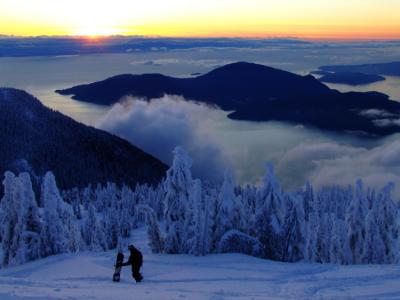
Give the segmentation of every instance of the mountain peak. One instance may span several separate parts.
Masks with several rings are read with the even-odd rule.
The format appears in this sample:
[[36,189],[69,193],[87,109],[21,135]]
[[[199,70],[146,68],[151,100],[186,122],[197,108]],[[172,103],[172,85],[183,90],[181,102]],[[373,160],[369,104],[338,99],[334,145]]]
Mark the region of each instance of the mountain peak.
[[217,68],[204,75],[205,76],[212,74],[219,73],[253,73],[255,74],[261,72],[284,72],[284,71],[276,69],[260,64],[246,62],[240,61],[242,62],[237,62],[225,65]]

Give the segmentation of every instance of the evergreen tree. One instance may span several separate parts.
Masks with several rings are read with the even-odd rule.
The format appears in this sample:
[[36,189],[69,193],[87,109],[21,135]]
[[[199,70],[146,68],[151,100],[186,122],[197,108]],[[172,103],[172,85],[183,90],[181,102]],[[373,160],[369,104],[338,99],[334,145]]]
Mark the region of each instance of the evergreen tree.
[[305,237],[306,229],[304,207],[303,202],[303,198],[297,196],[293,196],[288,198],[285,202],[288,206],[286,217],[283,226],[283,234],[285,238],[285,242],[282,254],[282,261],[298,261],[304,258]]
[[373,263],[376,264],[380,264],[385,263],[386,253],[386,249],[384,241],[382,239],[378,222],[379,216],[378,208],[379,204],[376,200],[376,202],[372,204],[372,208],[368,213],[366,217],[366,233],[364,241],[363,254],[361,259],[361,263],[369,264]]
[[377,223],[379,229],[379,233],[384,244],[385,251],[384,254],[384,263],[392,263],[397,260],[399,255],[398,246],[398,239],[399,229],[397,225],[398,214],[398,210],[396,205],[391,197],[392,190],[394,189],[394,184],[389,182],[382,190],[379,195],[377,200],[378,204],[376,209],[378,214]]
[[68,239],[69,235],[64,227],[63,220],[59,213],[64,211],[64,204],[57,187],[54,175],[50,172],[47,172],[43,180],[42,187],[42,196],[44,208],[44,213],[43,224],[41,232],[41,255],[44,257],[51,255],[62,253],[68,251]]
[[304,252],[305,260],[309,262],[321,262],[320,255],[320,249],[318,241],[318,237],[320,236],[320,224],[319,215],[315,212],[309,214],[307,223],[306,224],[306,237],[307,235],[306,242]]
[[2,258],[2,266],[21,264],[40,257],[40,245],[39,234],[41,229],[36,202],[32,187],[32,184],[28,173],[22,173],[17,177],[8,171],[5,175],[4,185],[5,193],[1,203],[1,214],[0,214],[3,257]]
[[215,222],[214,219],[215,214],[212,193],[210,196],[210,193],[204,192],[204,222],[202,230],[203,241],[202,242],[203,250],[203,254],[205,254],[210,253],[213,249],[214,225]]
[[149,241],[149,245],[153,253],[163,253],[164,251],[164,239],[161,232],[157,219],[156,213],[155,212],[150,206],[146,205],[138,205],[137,208],[137,214],[142,211],[146,216],[147,230]]
[[332,213],[331,216],[335,218],[335,221],[333,223],[333,230],[330,245],[329,254],[330,252],[329,262],[337,264],[350,264],[352,260],[352,255],[349,244],[346,225],[344,220],[336,218]]
[[14,203],[15,194],[16,190],[15,183],[15,175],[9,171],[4,174],[5,178],[3,182],[4,190],[4,195],[1,201],[0,206],[0,215],[1,243],[2,249],[1,266],[8,266],[10,259],[16,254],[13,253],[12,244],[14,236],[13,230],[18,221],[17,211],[15,210]]
[[37,205],[32,187],[32,182],[28,173],[21,173],[16,180],[16,188],[18,191],[17,196],[14,200],[15,206],[18,206],[18,221],[14,228],[14,248],[17,249],[15,264],[20,264],[29,261],[37,259],[40,257],[40,239],[41,223],[39,218]]
[[217,248],[219,253],[225,253],[229,252],[240,253],[259,257],[263,255],[263,245],[255,238],[248,235],[237,230],[230,230],[224,234],[219,243]]
[[190,193],[193,182],[190,169],[192,165],[192,162],[188,155],[181,147],[177,147],[174,151],[174,159],[171,168],[167,171],[167,175],[165,183],[166,189],[166,196],[164,201],[165,211],[166,230],[164,247],[166,253],[183,253],[187,250],[185,237],[187,237],[185,226],[189,223],[186,221],[188,209]]
[[190,254],[199,255],[205,255],[207,250],[206,249],[206,244],[207,236],[204,235],[208,233],[205,229],[204,212],[202,206],[202,186],[200,180],[194,180],[190,198],[190,203],[186,219],[190,221],[190,225],[186,227],[189,234],[187,240],[189,252]]
[[256,230],[256,236],[262,244],[264,248],[264,257],[267,258],[277,260],[281,259],[284,246],[283,240],[284,240],[282,228],[286,211],[283,193],[275,176],[272,165],[268,165],[268,171],[266,176],[265,176],[263,185],[259,189],[257,194],[256,211],[256,219],[255,224]]
[[350,248],[352,252],[352,263],[356,264],[361,263],[361,259],[363,256],[363,252],[365,241],[365,220],[367,213],[367,200],[364,192],[363,185],[361,181],[357,181],[355,193],[354,197],[348,208],[346,215],[346,221],[348,228],[348,234],[349,238]]
[[234,188],[235,186],[233,176],[231,172],[225,172],[224,181],[221,187],[217,200],[217,207],[216,222],[217,226],[216,237],[217,243],[225,233],[233,229],[239,230],[242,226],[241,221],[243,213],[243,209],[240,205],[240,200],[236,197]]

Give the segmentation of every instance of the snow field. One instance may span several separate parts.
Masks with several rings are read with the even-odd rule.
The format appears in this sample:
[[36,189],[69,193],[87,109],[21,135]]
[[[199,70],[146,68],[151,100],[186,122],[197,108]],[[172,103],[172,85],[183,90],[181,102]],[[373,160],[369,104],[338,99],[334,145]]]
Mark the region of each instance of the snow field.
[[80,299],[104,300],[109,299],[173,300],[184,299],[198,300],[203,299],[215,300],[236,299],[360,299],[400,299],[400,265],[366,265],[344,266],[325,264],[286,263],[269,261],[239,254],[218,254],[201,257],[186,255],[156,255],[150,253],[145,230],[141,229],[135,232],[133,241],[144,253],[144,263],[142,271],[145,280],[138,284],[132,280],[129,266],[122,270],[121,282],[117,283],[112,282],[113,267],[115,259],[115,251],[91,253],[65,254],[51,257],[0,271],[0,300],[40,299]]

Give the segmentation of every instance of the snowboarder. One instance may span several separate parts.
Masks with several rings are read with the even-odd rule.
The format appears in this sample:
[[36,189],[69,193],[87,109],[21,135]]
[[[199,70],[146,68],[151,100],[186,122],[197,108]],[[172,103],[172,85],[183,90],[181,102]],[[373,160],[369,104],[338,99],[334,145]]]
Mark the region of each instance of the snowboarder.
[[140,282],[143,278],[143,277],[140,272],[140,269],[142,265],[143,261],[143,257],[141,252],[133,245],[129,245],[128,250],[129,248],[130,254],[129,258],[127,262],[121,264],[121,268],[123,266],[127,266],[131,265],[132,271],[132,277],[137,281],[135,282]]

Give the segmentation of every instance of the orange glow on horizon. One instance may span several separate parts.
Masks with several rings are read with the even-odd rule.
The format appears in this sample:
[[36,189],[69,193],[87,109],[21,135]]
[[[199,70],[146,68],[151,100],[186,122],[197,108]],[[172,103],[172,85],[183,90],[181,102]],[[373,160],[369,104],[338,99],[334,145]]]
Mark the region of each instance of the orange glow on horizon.
[[71,0],[67,1],[41,0],[0,0],[0,34],[22,36],[62,35],[83,36],[94,38],[116,35],[154,36],[169,37],[231,37],[254,38],[293,38],[317,40],[391,40],[400,39],[400,19],[398,15],[400,8],[400,0],[336,0],[332,1],[310,0],[201,0],[171,0],[167,1],[155,0],[95,0]]

